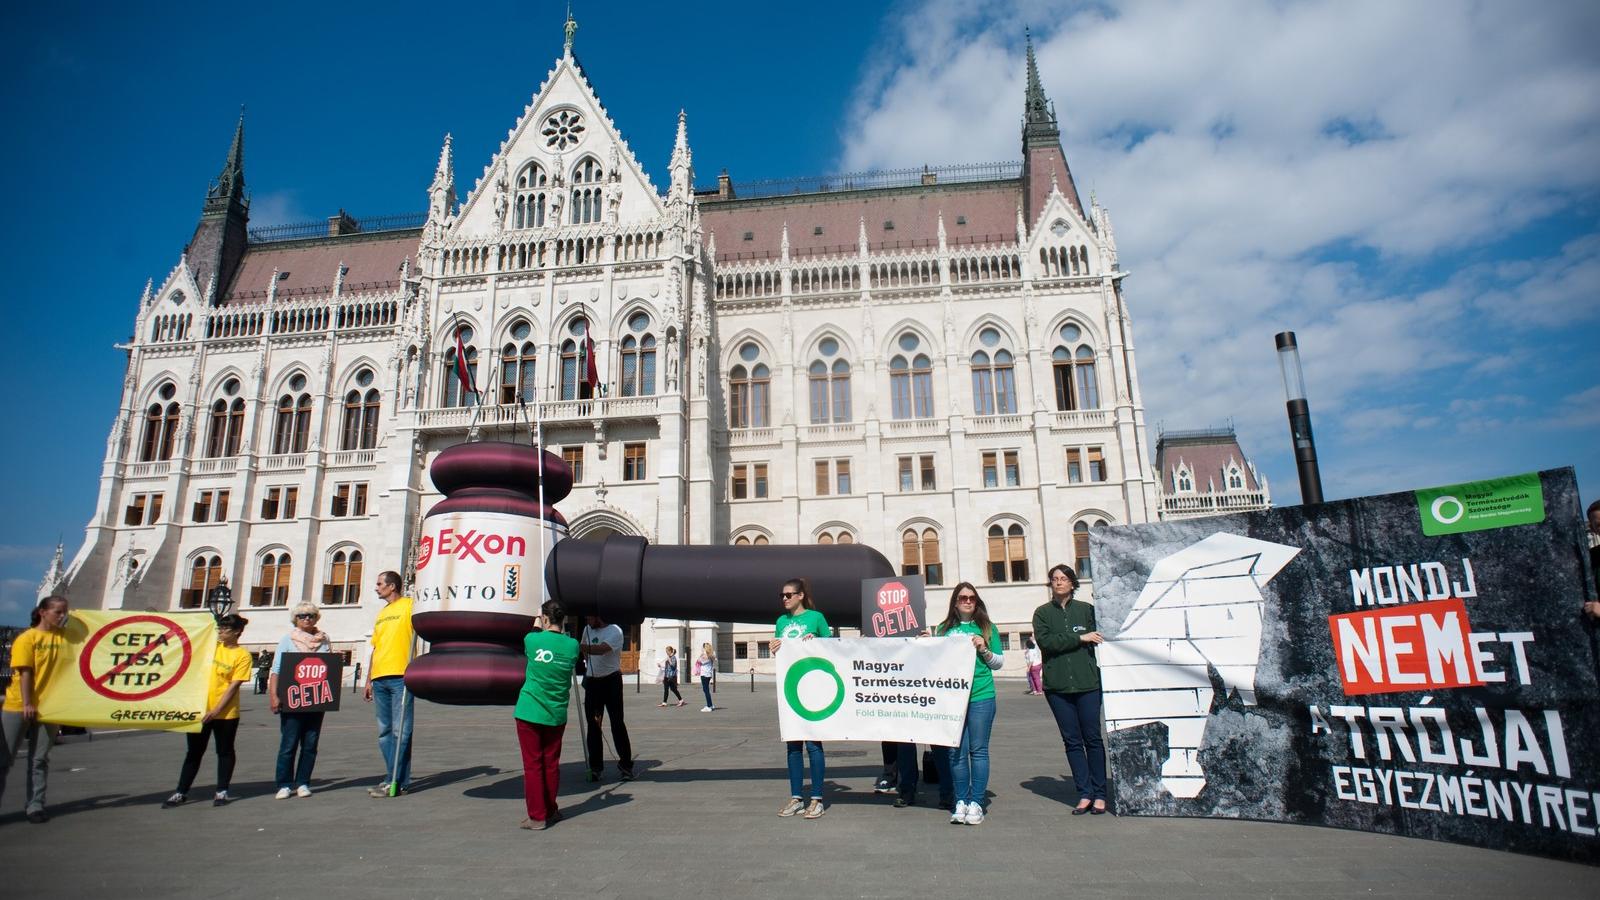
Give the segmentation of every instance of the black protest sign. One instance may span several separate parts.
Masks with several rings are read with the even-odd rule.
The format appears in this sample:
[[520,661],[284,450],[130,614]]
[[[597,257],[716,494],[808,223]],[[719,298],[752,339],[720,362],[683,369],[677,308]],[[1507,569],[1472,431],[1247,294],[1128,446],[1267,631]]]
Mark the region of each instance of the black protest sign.
[[862,580],[862,635],[869,637],[894,637],[917,636],[926,626],[926,610],[924,584],[921,575],[908,575],[891,578]]
[[1097,628],[1107,640],[1097,648],[1114,795],[1119,814],[1242,818],[1341,827],[1600,863],[1600,697],[1595,626],[1581,613],[1589,585],[1577,485],[1571,468],[1488,481],[1243,514],[1092,530],[1090,540]]
[[339,707],[343,661],[342,654],[331,652],[283,653],[280,660],[277,684],[277,698],[280,712],[292,713],[336,711]]

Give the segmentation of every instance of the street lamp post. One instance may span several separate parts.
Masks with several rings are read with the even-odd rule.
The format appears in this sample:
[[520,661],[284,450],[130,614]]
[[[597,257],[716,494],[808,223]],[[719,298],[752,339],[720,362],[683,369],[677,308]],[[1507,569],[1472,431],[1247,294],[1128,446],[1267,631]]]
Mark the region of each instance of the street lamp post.
[[225,576],[219,583],[209,591],[205,601],[205,605],[215,618],[219,620],[228,613],[233,605],[232,590],[228,586]]
[[1275,339],[1287,401],[1286,406],[1303,504],[1323,503],[1323,494],[1308,404],[1306,397],[1304,378],[1294,332],[1287,331],[1276,334]]

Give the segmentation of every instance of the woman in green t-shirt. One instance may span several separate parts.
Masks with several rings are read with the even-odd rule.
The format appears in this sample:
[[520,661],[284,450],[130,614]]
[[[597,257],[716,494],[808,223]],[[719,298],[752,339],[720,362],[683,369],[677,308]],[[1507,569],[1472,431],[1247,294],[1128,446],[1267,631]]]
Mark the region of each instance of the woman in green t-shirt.
[[531,631],[523,638],[527,661],[524,683],[513,711],[523,763],[526,816],[519,826],[527,830],[542,830],[562,819],[556,800],[562,742],[567,722],[571,684],[579,654],[579,642],[564,633],[565,610],[558,600],[547,600],[541,608],[542,616],[534,618]]
[[[791,817],[799,813],[809,820],[819,818],[824,814],[823,787],[825,776],[825,755],[821,743],[814,741],[788,741],[787,746],[787,764],[792,797],[779,812],[780,817]],[[770,649],[775,656],[784,639],[810,640],[817,637],[831,637],[831,631],[822,613],[814,609],[809,582],[804,578],[794,578],[784,583],[780,593],[785,613],[777,619]],[[809,805],[803,801],[805,757],[809,753],[812,792]]]
[[1003,645],[975,586],[968,582],[962,582],[953,589],[946,619],[935,628],[935,636],[968,635],[976,650],[977,657],[969,702],[959,746],[948,751],[955,801],[951,819],[952,824],[978,825],[984,821],[984,803],[989,775],[989,741],[996,710],[993,672],[1003,665]]

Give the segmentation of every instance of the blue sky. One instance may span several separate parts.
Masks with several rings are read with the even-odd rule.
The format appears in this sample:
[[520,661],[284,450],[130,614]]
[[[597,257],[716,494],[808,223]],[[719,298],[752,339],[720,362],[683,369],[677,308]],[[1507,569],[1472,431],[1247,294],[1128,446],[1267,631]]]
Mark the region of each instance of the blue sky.
[[[1066,153],[1080,187],[1110,208],[1120,245],[1148,420],[1174,430],[1233,422],[1281,505],[1299,501],[1271,338],[1279,329],[1299,332],[1328,497],[1346,497],[1571,464],[1588,501],[1600,494],[1600,105],[1600,11],[1586,4],[1200,3],[926,2],[878,6],[844,2],[774,5],[577,3],[577,51],[618,126],[658,184],[663,184],[678,108],[687,110],[700,183],[725,166],[737,179],[1018,158],[1023,25],[1032,25],[1045,87],[1061,115]],[[145,279],[163,279],[192,232],[207,183],[220,168],[240,104],[248,105],[246,167],[254,225],[322,219],[343,207],[359,217],[421,210],[443,133],[455,134],[458,181],[469,187],[559,54],[564,3],[478,3],[469,15],[439,16],[436,6],[279,3],[266,8],[165,4],[139,9],[67,2],[17,9],[0,39],[0,110],[13,136],[0,145],[0,187],[12,201],[0,227],[11,258],[13,348],[0,365],[26,403],[1,448],[0,621],[15,621],[27,604],[59,535],[74,552],[91,511],[125,357],[112,346],[127,337]]]

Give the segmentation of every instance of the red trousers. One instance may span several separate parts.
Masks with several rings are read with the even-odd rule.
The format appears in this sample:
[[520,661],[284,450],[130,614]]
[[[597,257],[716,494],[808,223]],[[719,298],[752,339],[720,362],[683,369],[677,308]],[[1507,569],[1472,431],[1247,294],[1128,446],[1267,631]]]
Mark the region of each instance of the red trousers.
[[557,812],[556,797],[559,780],[559,764],[562,741],[566,725],[538,725],[517,718],[516,723],[524,770],[525,799],[528,817],[541,823]]

